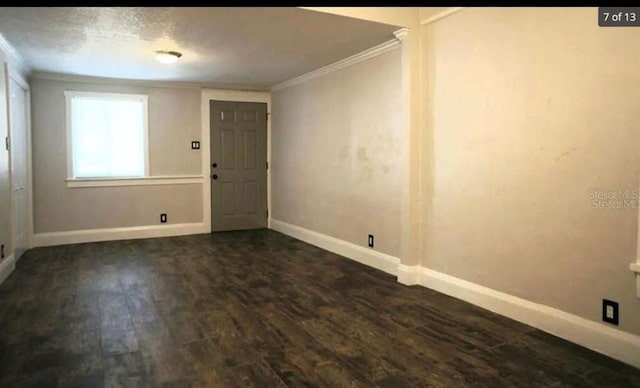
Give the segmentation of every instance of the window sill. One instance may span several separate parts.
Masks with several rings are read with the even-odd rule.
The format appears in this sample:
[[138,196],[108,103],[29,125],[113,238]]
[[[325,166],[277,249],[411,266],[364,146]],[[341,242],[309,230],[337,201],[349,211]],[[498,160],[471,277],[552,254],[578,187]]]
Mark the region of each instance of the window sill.
[[68,188],[104,187],[127,186],[165,185],[192,184],[203,184],[204,178],[202,175],[184,176],[156,176],[129,178],[67,178],[66,183]]

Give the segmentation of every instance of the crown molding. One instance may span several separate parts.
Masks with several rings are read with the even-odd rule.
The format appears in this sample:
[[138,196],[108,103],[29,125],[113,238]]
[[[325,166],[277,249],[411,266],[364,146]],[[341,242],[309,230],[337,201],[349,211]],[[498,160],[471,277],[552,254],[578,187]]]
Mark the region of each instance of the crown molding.
[[395,36],[399,41],[403,41],[407,36],[409,32],[409,29],[407,28],[402,28],[398,30],[393,32],[393,33]]
[[259,91],[263,92],[268,91],[268,88],[261,86],[227,84],[205,83],[173,81],[145,80],[125,79],[70,74],[35,71],[30,74],[29,79],[39,79],[56,81],[86,83],[129,86],[152,87],[166,88],[189,89],[195,89],[199,90],[204,89],[234,90],[245,91]]
[[24,76],[28,75],[31,69],[26,63],[22,57],[18,52],[4,36],[1,32],[0,34],[0,49],[5,53],[9,60],[9,61],[13,63]]
[[401,41],[397,39],[393,39],[341,60],[320,68],[274,85],[270,90],[272,92],[293,86],[322,76],[364,61],[392,50],[400,45]]
[[427,25],[434,22],[449,16],[465,8],[466,7],[450,7],[426,19],[420,21],[420,25],[422,26]]

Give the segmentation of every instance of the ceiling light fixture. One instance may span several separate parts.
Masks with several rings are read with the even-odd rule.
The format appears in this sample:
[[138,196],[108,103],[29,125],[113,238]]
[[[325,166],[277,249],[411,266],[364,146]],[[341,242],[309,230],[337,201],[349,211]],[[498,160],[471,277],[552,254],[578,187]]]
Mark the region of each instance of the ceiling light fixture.
[[160,50],[155,52],[155,56],[158,61],[165,64],[171,64],[177,62],[182,55],[181,53],[173,51],[164,51]]

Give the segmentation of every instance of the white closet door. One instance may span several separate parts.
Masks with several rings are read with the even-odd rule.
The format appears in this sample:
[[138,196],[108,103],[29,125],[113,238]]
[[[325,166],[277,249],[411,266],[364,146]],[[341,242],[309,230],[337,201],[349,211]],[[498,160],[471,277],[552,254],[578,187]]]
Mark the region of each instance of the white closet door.
[[9,114],[11,147],[10,145],[11,163],[12,197],[13,217],[13,245],[16,260],[20,258],[28,248],[28,216],[28,153],[27,130],[27,91],[18,83],[12,78],[10,78],[9,88],[10,96],[10,109]]

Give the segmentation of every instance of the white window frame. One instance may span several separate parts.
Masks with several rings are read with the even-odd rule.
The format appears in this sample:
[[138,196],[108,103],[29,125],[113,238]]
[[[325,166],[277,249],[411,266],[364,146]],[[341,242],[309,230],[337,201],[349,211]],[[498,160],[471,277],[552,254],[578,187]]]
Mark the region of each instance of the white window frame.
[[[67,175],[66,183],[68,187],[80,187],[85,185],[76,183],[91,183],[85,186],[113,186],[113,181],[137,181],[149,178],[149,143],[148,108],[148,95],[121,93],[109,93],[65,90],[64,94],[66,107],[65,111],[66,117],[66,145]],[[143,104],[143,132],[144,154],[144,176],[140,177],[120,177],[78,178],[74,177],[73,170],[73,158],[71,112],[71,101],[73,97],[95,97],[104,99],[141,101]]]

